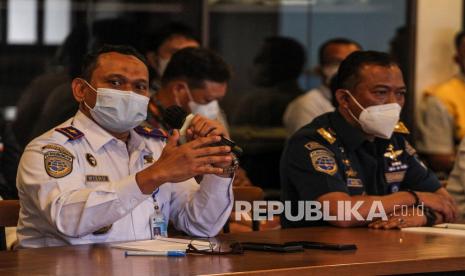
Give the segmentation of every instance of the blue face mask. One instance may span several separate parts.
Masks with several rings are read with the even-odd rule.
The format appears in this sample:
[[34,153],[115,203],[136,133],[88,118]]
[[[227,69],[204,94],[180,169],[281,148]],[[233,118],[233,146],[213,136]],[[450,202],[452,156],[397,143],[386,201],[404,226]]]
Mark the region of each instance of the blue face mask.
[[124,91],[108,88],[93,88],[87,81],[86,83],[97,95],[95,106],[92,108],[83,102],[88,109],[93,119],[103,128],[112,132],[119,133],[125,132],[141,124],[147,118],[147,109],[149,98],[130,91]]

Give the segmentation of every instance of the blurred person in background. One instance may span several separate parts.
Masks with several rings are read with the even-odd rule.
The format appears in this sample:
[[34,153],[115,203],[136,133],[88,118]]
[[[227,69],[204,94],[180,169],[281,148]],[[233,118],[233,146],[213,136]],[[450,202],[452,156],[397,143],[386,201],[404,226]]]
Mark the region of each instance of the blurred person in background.
[[284,114],[283,121],[287,131],[291,135],[299,129],[310,122],[316,117],[320,115],[334,110],[333,100],[333,96],[330,90],[330,83],[332,78],[336,74],[340,64],[350,53],[362,49],[360,45],[356,42],[345,38],[333,38],[323,43],[319,49],[319,64],[316,70],[321,79],[321,85],[313,89],[298,97],[288,105]]
[[282,119],[284,112],[287,106],[291,101],[304,92],[299,86],[298,79],[302,72],[305,64],[306,58],[305,50],[301,44],[292,38],[275,36],[266,38],[263,43],[253,62],[253,68],[252,81],[257,89],[244,96],[239,102],[237,110],[232,115],[231,124],[238,125],[246,125],[258,127],[283,127]]
[[465,32],[461,31],[455,37],[455,45],[456,53],[454,57],[455,63],[459,66],[460,72],[453,76],[445,82],[435,85],[424,92],[422,100],[419,106],[419,113],[418,124],[419,136],[417,142],[417,147],[419,151],[434,171],[447,175],[453,167],[456,155],[456,149],[461,140],[465,137],[465,36]]

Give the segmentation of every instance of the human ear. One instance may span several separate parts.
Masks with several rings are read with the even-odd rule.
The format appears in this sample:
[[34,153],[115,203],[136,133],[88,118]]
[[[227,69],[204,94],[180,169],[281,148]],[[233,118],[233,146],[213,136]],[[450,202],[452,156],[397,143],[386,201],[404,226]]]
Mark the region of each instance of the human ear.
[[339,106],[346,109],[349,108],[349,97],[351,97],[347,94],[347,90],[343,89],[337,89],[335,93],[336,101],[337,101]]
[[78,78],[74,78],[71,84],[73,95],[76,101],[80,103],[84,100],[85,96],[85,90],[86,86],[82,79]]

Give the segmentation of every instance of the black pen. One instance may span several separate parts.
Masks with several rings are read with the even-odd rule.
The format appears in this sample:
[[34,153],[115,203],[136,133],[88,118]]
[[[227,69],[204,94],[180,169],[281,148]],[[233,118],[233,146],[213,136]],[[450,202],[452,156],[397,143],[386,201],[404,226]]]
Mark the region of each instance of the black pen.
[[313,249],[332,250],[336,250],[340,251],[345,250],[356,250],[357,246],[354,244],[341,244],[325,243],[321,242],[301,241],[297,241],[293,242],[288,242],[284,244],[289,245],[300,245],[304,247],[302,248],[309,249]]

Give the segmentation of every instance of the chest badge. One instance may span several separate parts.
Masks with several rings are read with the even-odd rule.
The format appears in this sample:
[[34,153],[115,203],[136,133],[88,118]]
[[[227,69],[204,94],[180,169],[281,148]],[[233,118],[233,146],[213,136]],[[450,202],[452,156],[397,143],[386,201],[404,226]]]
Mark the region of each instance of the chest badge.
[[97,165],[97,161],[93,155],[89,153],[86,153],[86,159],[89,164],[93,167],[96,167]]
[[144,155],[143,157],[144,161],[144,165],[146,164],[153,163],[154,161],[153,155],[151,154],[147,154],[149,155]]
[[348,178],[353,178],[357,177],[357,173],[352,167],[349,159],[343,159],[342,162],[346,168],[345,173]]
[[391,144],[390,144],[387,149],[385,154],[383,155],[386,157],[394,161],[397,161],[397,157],[399,157],[403,152],[403,150],[394,150],[394,146]]

